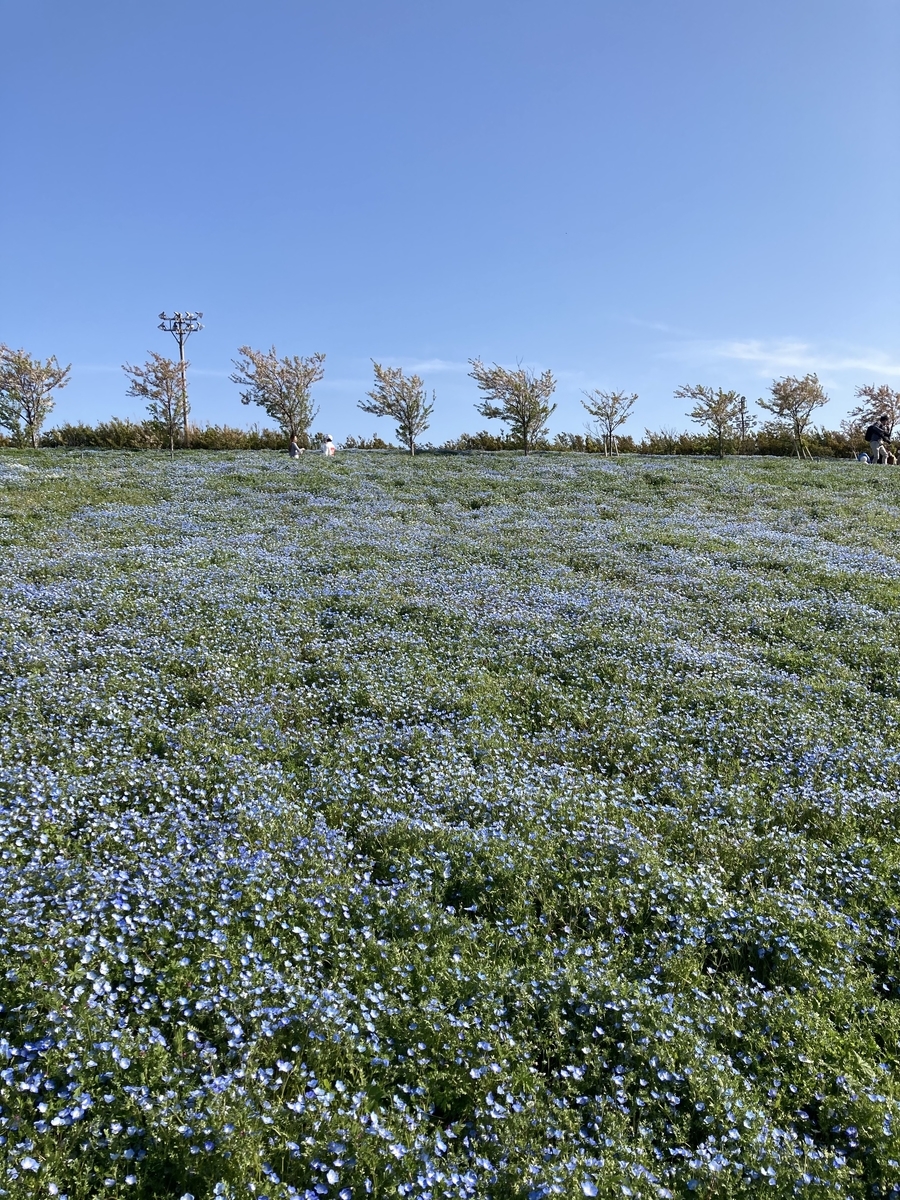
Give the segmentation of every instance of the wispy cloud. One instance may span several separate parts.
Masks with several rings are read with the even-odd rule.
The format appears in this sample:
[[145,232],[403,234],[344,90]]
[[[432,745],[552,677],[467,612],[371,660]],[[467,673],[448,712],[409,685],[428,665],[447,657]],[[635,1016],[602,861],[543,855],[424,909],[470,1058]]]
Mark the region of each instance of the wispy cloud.
[[696,331],[692,331],[660,321],[650,320],[630,315],[620,317],[625,323],[636,327],[664,333],[673,336],[683,338],[696,337]]
[[720,357],[758,363],[768,372],[769,368],[831,371],[836,372],[850,370],[863,371],[895,375],[900,374],[900,363],[881,351],[866,349],[855,349],[842,353],[820,349],[807,343],[792,341],[785,341],[769,344],[755,340],[723,342],[717,348]]
[[817,364],[821,366],[821,359],[809,344],[797,341],[783,340],[767,344],[759,340],[735,340],[709,344],[707,351],[711,356],[756,364],[767,374],[774,370],[814,370]]
[[811,343],[788,339],[766,341],[757,339],[707,340],[693,339],[676,343],[664,350],[664,356],[684,361],[725,360],[754,365],[761,377],[793,372],[839,373],[849,371],[862,372],[870,375],[895,377],[900,375],[900,362],[884,352],[868,348],[855,347],[836,349],[824,349]]
[[407,372],[416,374],[435,373],[466,373],[470,368],[468,362],[458,362],[436,358],[411,362],[395,357],[384,360],[392,365],[401,366]]
[[315,385],[317,391],[322,390],[344,391],[350,389],[364,389],[371,386],[371,378],[362,376],[356,377],[326,377]]

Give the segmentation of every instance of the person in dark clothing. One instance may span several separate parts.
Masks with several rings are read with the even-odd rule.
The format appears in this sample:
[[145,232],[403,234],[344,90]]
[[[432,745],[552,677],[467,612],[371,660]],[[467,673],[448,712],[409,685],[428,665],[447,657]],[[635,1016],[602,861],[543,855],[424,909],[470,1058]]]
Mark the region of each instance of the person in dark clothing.
[[865,436],[870,448],[870,458],[873,463],[886,463],[889,458],[887,444],[891,438],[891,432],[887,426],[887,415],[881,415],[874,424],[870,425],[866,431]]

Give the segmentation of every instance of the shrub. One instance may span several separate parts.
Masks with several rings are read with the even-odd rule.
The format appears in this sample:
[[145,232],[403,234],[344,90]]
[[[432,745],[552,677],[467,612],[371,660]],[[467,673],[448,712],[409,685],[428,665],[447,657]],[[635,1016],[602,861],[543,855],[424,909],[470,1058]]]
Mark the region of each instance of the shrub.
[[[84,423],[66,423],[51,430],[40,439],[43,446],[52,447],[135,450],[162,449],[167,444],[165,429],[151,419],[137,422],[124,418],[113,417],[94,426]],[[286,446],[281,432],[254,426],[249,430],[235,428],[225,425],[208,425],[204,427],[192,427],[190,434],[191,446],[196,449],[215,450],[282,449]]]

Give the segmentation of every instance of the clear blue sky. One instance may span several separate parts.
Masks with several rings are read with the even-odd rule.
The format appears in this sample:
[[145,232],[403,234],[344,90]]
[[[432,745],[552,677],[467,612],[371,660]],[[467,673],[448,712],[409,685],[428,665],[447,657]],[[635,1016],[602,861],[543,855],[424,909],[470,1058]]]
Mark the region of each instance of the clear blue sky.
[[155,327],[159,310],[203,309],[206,328],[189,343],[195,419],[247,425],[264,414],[241,406],[227,375],[239,344],[328,354],[318,426],[336,436],[393,428],[355,409],[370,382],[370,358],[417,369],[437,395],[433,440],[482,427],[466,365],[470,357],[551,368],[560,380],[552,429],[583,429],[580,388],[622,386],[641,395],[633,427],[689,424],[672,390],[688,381],[736,387],[756,399],[775,375],[817,370],[834,400],[823,419],[835,427],[860,382],[900,382],[900,6],[893,0],[250,0],[1,0],[3,169],[0,190],[0,340],[74,364],[54,418],[88,420],[141,411],[125,394],[121,364],[176,345]]

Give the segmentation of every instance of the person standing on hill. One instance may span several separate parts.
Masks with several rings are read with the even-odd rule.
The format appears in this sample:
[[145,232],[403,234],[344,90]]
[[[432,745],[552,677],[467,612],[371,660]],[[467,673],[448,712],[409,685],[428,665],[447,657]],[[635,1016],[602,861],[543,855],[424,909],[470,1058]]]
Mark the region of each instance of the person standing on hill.
[[874,463],[888,463],[888,452],[886,443],[890,442],[891,432],[887,427],[887,415],[881,415],[874,424],[870,425],[866,431],[865,438],[870,448],[870,460]]
[[299,446],[296,435],[291,437],[289,449],[289,454],[291,458],[299,458],[303,452],[301,447]]

